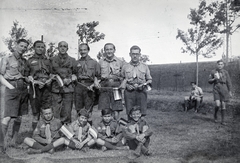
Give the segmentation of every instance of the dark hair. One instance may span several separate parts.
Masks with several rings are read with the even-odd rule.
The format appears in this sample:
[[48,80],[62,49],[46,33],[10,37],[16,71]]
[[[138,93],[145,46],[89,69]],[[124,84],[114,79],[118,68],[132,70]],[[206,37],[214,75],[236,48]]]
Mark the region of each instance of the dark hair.
[[61,41],[58,43],[58,47],[59,47],[61,43],[66,43],[67,45],[67,49],[68,47],[68,43],[65,41]]
[[195,84],[196,86],[196,82],[190,82],[190,84]]
[[81,43],[79,46],[79,47],[84,45],[87,46],[88,51],[90,51],[90,48],[88,44],[86,43]]
[[141,48],[139,46],[135,45],[130,48],[130,52],[133,50],[139,50],[139,54],[141,52]]
[[39,40],[38,40],[34,42],[33,47],[35,47],[37,43],[41,43],[44,44],[45,47],[45,45],[43,41]]
[[141,109],[140,106],[133,106],[130,111],[129,114],[130,116],[134,110],[135,111],[139,110],[141,113]]
[[112,110],[110,108],[106,108],[101,111],[102,116],[109,114],[112,114]]
[[29,42],[25,39],[19,39],[18,41],[17,39],[17,44],[21,43],[22,42],[27,43],[29,46]]
[[42,107],[41,110],[42,114],[44,110],[51,109],[53,112],[53,108],[51,107]]
[[224,63],[222,59],[220,60],[219,61],[218,59],[217,64],[221,62],[223,62]]
[[104,49],[105,51],[105,47],[108,45],[112,45],[114,49],[115,50],[116,50],[115,45],[112,43],[107,43],[104,45]]

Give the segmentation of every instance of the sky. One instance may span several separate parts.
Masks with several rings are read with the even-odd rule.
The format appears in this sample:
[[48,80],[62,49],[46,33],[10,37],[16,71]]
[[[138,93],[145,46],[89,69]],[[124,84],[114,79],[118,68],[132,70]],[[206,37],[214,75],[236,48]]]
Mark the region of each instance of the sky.
[[[195,62],[195,57],[185,53],[181,53],[181,47],[184,46],[180,39],[176,39],[177,29],[186,31],[190,26],[187,16],[190,12],[190,8],[197,8],[199,0],[186,0],[182,1],[176,0],[167,0],[163,1],[159,0],[67,0],[4,0],[0,0],[0,18],[1,22],[0,29],[0,52],[6,51],[7,47],[1,39],[9,37],[9,32],[14,20],[18,21],[20,25],[28,31],[28,37],[31,37],[33,41],[40,40],[42,35],[46,43],[52,42],[57,43],[61,41],[66,41],[69,45],[68,54],[77,58],[78,35],[76,33],[78,24],[94,21],[99,21],[99,24],[96,28],[96,30],[106,35],[104,40],[89,45],[91,49],[89,55],[94,58],[103,47],[105,43],[112,42],[116,47],[116,51],[115,55],[119,57],[123,57],[126,61],[130,61],[129,52],[130,47],[137,44],[142,50],[142,54],[149,55],[150,61],[148,64],[155,64],[174,63]],[[231,41],[230,56],[240,56],[239,45],[240,31],[231,36]],[[216,52],[216,56],[209,59],[204,58],[200,56],[198,61],[215,61],[221,58],[224,51],[224,45]]]

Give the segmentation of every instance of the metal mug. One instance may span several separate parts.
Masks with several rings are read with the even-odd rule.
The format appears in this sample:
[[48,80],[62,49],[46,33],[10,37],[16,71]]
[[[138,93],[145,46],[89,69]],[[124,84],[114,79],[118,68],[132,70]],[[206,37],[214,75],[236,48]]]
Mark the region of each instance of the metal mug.
[[116,101],[117,100],[121,100],[122,99],[122,95],[120,90],[118,89],[120,88],[113,88],[114,100]]
[[150,85],[146,83],[142,84],[145,86],[146,90],[146,91],[150,91],[152,89]]
[[152,89],[150,85],[146,85],[146,91],[150,91]]

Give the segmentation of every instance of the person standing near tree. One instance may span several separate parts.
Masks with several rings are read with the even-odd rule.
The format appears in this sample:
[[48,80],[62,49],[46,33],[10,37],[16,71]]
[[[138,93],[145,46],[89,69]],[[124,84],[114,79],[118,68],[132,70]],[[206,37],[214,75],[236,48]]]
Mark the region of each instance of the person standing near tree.
[[147,94],[146,89],[148,84],[149,86],[152,82],[152,78],[150,74],[150,70],[146,64],[140,62],[141,50],[138,46],[135,45],[130,48],[130,55],[131,59],[130,63],[124,65],[122,69],[122,75],[124,78],[123,82],[121,84],[120,88],[125,89],[124,94],[126,110],[128,117],[128,119],[130,119],[129,114],[130,111],[133,106],[140,106],[142,116],[146,116],[147,104]]
[[30,88],[29,93],[30,91],[30,97],[29,97],[31,105],[33,116],[33,120],[32,125],[33,131],[34,131],[39,120],[40,114],[40,108],[44,107],[51,107],[51,97],[50,86],[51,82],[50,77],[51,67],[50,60],[48,60],[44,54],[45,48],[45,44],[41,41],[37,40],[39,41],[34,42],[33,47],[35,51],[34,55],[30,58],[27,61],[26,67],[26,71],[25,75],[28,76],[29,80],[32,82]]
[[[7,86],[5,92],[5,104],[4,117],[2,120],[2,132],[4,139],[6,138],[7,132],[9,125],[10,120],[13,119],[14,121],[11,134],[10,136],[12,140],[11,143],[12,146],[16,146],[16,143],[17,135],[19,131],[21,123],[22,115],[24,115],[28,114],[28,95],[27,86],[28,78],[24,76],[25,67],[26,61],[23,57],[23,55],[26,51],[29,44],[28,40],[23,39],[19,39],[21,40],[18,40],[16,45],[15,50],[11,55],[5,57],[1,60],[0,67],[0,75],[2,83],[6,85]],[[7,141],[5,139],[4,143],[4,149],[8,148],[7,147]]]
[[106,55],[107,56],[102,59],[99,62],[101,69],[101,81],[100,85],[104,88],[100,88],[100,92],[98,108],[101,110],[105,108],[111,108],[114,113],[114,119],[118,121],[119,116],[119,112],[123,110],[122,100],[114,100],[113,91],[114,87],[118,88],[120,86],[122,79],[121,74],[121,70],[125,62],[117,58],[114,54],[116,50],[115,45],[111,43],[106,43],[104,47],[104,50]]
[[226,125],[225,119],[226,107],[226,102],[228,102],[230,98],[231,96],[232,98],[232,86],[231,79],[228,72],[224,69],[224,63],[222,60],[218,60],[220,61],[217,61],[217,68],[211,71],[208,82],[211,84],[213,84],[213,94],[215,103],[215,107],[214,118],[215,122],[217,122],[217,113],[220,108],[221,112],[221,116],[222,120],[221,123],[222,125]]
[[71,114],[73,102],[73,97],[74,87],[73,82],[77,80],[76,74],[77,72],[77,63],[75,59],[69,56],[67,52],[68,50],[68,46],[67,42],[63,41],[59,42],[58,45],[59,54],[53,57],[51,61],[52,65],[52,74],[54,74],[60,76],[60,80],[53,80],[52,83],[51,87],[52,97],[52,104],[54,116],[55,117],[61,120],[62,123],[67,124],[71,123]]
[[89,116],[88,120],[91,125],[92,122],[91,117],[95,99],[95,93],[93,87],[97,88],[98,90],[99,86],[98,78],[100,78],[100,66],[98,62],[90,57],[89,54],[90,48],[87,43],[83,43],[79,45],[79,50],[81,57],[77,62],[77,83],[75,89],[75,107],[77,112],[78,112],[85,107],[85,108],[88,112]]

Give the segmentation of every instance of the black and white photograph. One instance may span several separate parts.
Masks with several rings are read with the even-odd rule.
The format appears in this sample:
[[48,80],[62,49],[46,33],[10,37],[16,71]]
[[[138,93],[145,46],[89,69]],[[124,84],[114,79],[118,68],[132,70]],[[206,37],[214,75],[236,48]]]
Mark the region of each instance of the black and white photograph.
[[240,163],[240,46],[240,0],[234,0],[124,0],[0,0],[0,7],[0,149],[0,162],[7,163],[148,163]]

